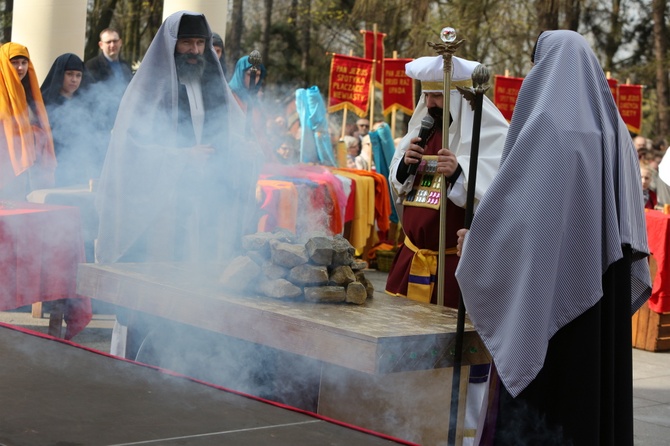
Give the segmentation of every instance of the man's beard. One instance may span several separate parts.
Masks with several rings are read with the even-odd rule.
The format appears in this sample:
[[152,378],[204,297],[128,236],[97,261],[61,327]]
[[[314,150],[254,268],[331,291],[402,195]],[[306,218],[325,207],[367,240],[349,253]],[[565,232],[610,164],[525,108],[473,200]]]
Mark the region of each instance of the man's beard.
[[[205,59],[203,55],[199,54],[175,54],[175,60],[177,75],[181,81],[192,81],[201,79],[203,75],[205,67]],[[189,62],[189,60],[197,60],[195,64]]]
[[442,125],[443,115],[443,109],[440,107],[434,106],[436,107],[430,107],[427,111],[429,115],[433,118],[435,122],[434,126],[438,126],[438,127]]

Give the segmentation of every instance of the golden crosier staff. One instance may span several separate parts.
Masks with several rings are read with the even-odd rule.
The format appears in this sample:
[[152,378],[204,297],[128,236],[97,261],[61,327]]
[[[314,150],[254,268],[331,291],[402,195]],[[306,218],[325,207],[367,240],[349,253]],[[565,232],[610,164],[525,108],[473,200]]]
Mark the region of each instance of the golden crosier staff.
[[[442,29],[440,36],[442,43],[438,43],[428,42],[428,45],[443,57],[443,70],[444,74],[443,83],[443,114],[442,147],[449,149],[449,128],[452,57],[454,53],[463,43],[464,39],[456,41],[456,31],[450,27],[446,27]],[[446,213],[447,181],[443,174],[441,174],[440,206],[439,215],[440,226],[438,247],[437,304],[443,307],[445,293],[444,286],[446,239]]]

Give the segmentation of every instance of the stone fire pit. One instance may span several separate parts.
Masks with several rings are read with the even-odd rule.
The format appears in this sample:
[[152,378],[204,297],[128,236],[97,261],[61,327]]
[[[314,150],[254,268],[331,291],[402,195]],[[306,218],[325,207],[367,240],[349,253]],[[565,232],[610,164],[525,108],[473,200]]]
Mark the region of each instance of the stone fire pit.
[[219,280],[224,288],[231,291],[280,299],[301,300],[326,303],[343,303],[364,304],[367,298],[372,298],[374,287],[364,276],[365,262],[354,258],[355,248],[341,235],[332,236],[316,235],[300,239],[291,233],[282,231],[270,233],[258,233],[242,237],[242,247],[246,254],[236,258],[226,267]]

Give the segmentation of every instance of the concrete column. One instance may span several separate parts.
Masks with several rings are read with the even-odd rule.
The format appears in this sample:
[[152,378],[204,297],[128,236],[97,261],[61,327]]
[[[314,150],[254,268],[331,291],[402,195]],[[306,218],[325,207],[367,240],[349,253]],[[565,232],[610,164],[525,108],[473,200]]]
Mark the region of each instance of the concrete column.
[[182,10],[186,10],[194,12],[198,12],[204,14],[213,32],[217,33],[225,40],[228,6],[228,0],[164,0],[163,15],[163,20],[175,12]]
[[62,54],[68,52],[76,54],[83,59],[86,34],[86,24],[87,0],[22,0],[14,2],[12,24],[12,32],[11,41],[24,45],[28,48],[40,84],[46,76],[55,59]]

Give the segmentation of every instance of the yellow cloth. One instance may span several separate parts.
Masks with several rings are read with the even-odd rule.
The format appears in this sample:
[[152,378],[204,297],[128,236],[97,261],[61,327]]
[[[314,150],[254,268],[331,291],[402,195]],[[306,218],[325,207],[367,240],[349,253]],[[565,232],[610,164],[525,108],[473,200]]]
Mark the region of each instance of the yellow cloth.
[[351,229],[349,242],[356,249],[356,253],[360,255],[363,251],[366,245],[372,229],[375,223],[375,182],[373,177],[360,175],[350,171],[341,169],[333,169],[333,173],[352,179],[355,183],[354,210],[355,208],[354,217],[351,223]]
[[[52,137],[46,111],[35,72],[26,47],[17,43],[9,42],[0,47],[0,117],[5,138],[1,143],[7,147],[0,156],[0,168],[2,172],[0,176],[0,188],[10,179],[4,177],[13,171],[14,176],[18,176],[32,166],[37,163],[52,175],[56,165],[56,161]],[[31,123],[26,92],[11,61],[11,57],[24,56],[28,61],[28,69],[26,74],[32,95],[37,121],[35,126]]]
[[[403,243],[414,253],[410,269],[410,276],[408,281],[407,298],[417,301],[426,303],[430,303],[434,287],[438,258],[437,259],[438,252],[427,249],[418,249],[406,236]],[[446,248],[445,254],[449,255],[457,253],[457,248]]]

